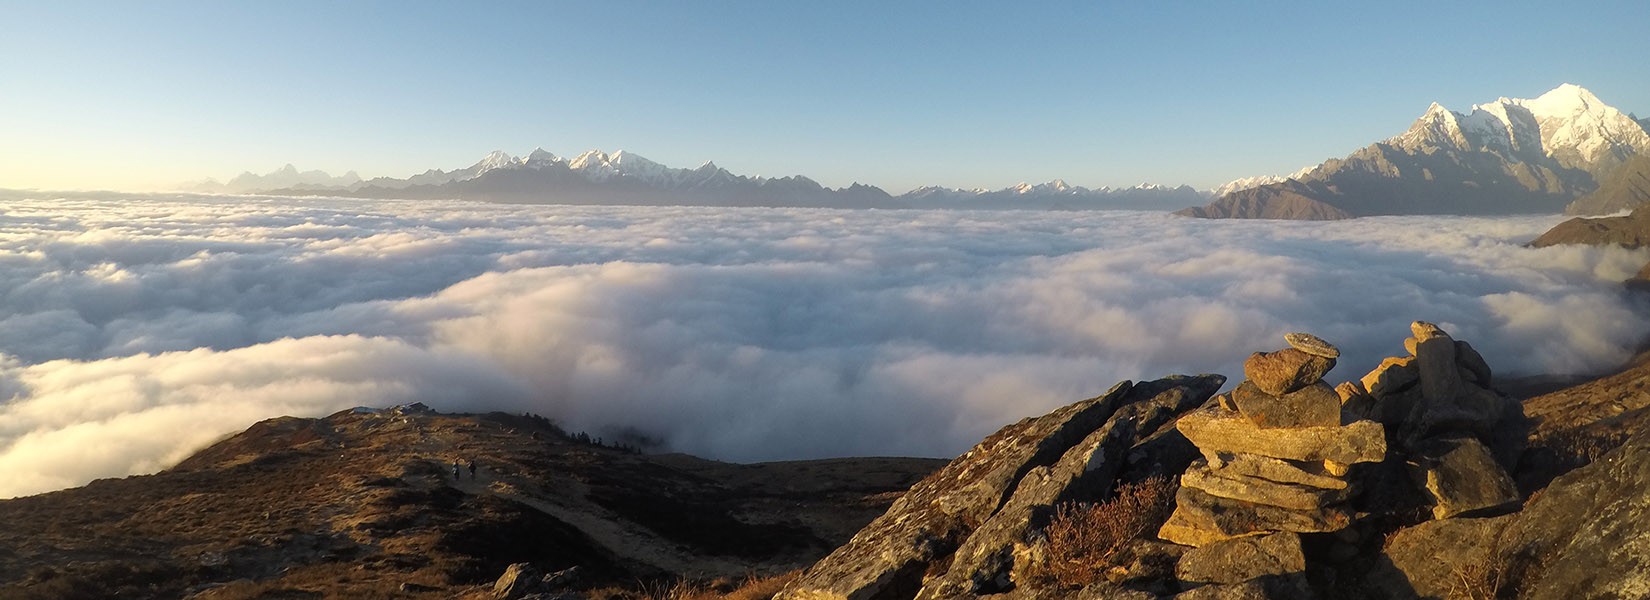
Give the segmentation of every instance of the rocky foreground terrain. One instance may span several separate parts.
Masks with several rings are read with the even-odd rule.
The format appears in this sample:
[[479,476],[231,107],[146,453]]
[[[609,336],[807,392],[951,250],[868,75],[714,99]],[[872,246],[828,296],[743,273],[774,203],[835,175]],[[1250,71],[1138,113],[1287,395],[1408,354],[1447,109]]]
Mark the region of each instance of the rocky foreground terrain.
[[156,475],[97,481],[85,487],[0,502],[0,597],[9,598],[1003,598],[1650,598],[1650,360],[1637,361],[1622,372],[1517,402],[1470,345],[1427,323],[1415,323],[1405,350],[1336,389],[1323,382],[1339,358],[1333,344],[1293,333],[1284,348],[1251,356],[1242,381],[1225,394],[1226,376],[1204,375],[1120,383],[1105,394],[1005,427],[951,462],[919,459],[850,459],[732,466],[681,455],[645,455],[599,444],[530,415],[443,415],[419,406],[347,411],[320,419],[267,420]]

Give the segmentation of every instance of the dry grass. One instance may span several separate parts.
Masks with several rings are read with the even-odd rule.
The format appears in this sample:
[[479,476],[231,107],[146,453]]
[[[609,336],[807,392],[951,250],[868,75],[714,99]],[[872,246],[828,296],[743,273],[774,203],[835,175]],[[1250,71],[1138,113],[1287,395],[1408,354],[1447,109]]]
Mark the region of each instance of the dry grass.
[[725,580],[702,582],[679,580],[669,584],[643,585],[638,592],[611,588],[589,592],[590,597],[616,600],[770,600],[787,585],[802,574],[798,570],[771,577],[747,576],[743,581],[736,584]]
[[1045,532],[1048,542],[1048,571],[1057,583],[1067,585],[1086,585],[1100,581],[1119,550],[1160,526],[1172,509],[1175,487],[1171,481],[1162,477],[1154,477],[1137,483],[1121,486],[1113,498],[1101,503],[1069,503],[1059,506]]
[[1454,569],[1455,580],[1450,591],[1449,598],[1459,600],[1496,600],[1516,598],[1522,590],[1539,577],[1545,564],[1541,556],[1531,548],[1515,551],[1503,545],[1501,536],[1497,535],[1483,559],[1459,564]]

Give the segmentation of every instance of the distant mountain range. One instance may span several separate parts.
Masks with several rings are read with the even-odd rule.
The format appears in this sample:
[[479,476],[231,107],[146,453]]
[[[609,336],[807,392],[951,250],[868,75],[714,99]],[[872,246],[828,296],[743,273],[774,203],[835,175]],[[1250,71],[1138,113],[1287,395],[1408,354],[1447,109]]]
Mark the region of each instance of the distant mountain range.
[[1632,180],[1618,186],[1629,191],[1610,195],[1611,200],[1573,202],[1594,191],[1634,157],[1650,151],[1650,122],[1614,109],[1580,86],[1565,84],[1535,99],[1508,99],[1477,105],[1464,115],[1435,103],[1404,133],[1280,181],[1220,191],[1212,203],[1178,212],[1188,216],[1215,218],[1331,219],[1388,214],[1495,214],[1569,212],[1581,215],[1630,209]]
[[1207,195],[1188,186],[1171,187],[1147,184],[1122,189],[1074,187],[1060,180],[1035,185],[1023,184],[998,190],[925,187],[895,197],[875,186],[858,184],[832,189],[803,176],[772,178],[736,175],[710,162],[694,169],[672,168],[623,150],[609,154],[595,149],[570,159],[537,148],[519,158],[496,150],[469,167],[450,171],[431,170],[402,179],[382,177],[363,181],[352,172],[336,178],[319,171],[299,172],[290,165],[267,175],[244,173],[225,184],[212,181],[191,185],[192,190],[222,193],[267,193],[301,195],[330,195],[371,198],[452,198],[496,202],[591,205],[671,205],[854,208],[922,208],[1066,210],[1111,209],[1166,210],[1209,199]]
[[318,170],[301,172],[289,165],[266,175],[244,173],[225,183],[209,181],[190,186],[195,191],[419,199],[440,198],[535,204],[754,206],[845,208],[922,208],[1072,210],[1105,209],[1167,210],[1205,202],[1176,214],[1210,218],[1334,219],[1378,215],[1423,214],[1612,213],[1650,203],[1650,122],[1607,105],[1585,88],[1567,83],[1534,99],[1500,99],[1457,113],[1434,102],[1404,133],[1286,176],[1259,176],[1236,179],[1205,194],[1188,186],[1143,185],[1119,189],[1074,187],[1061,180],[990,190],[923,187],[897,196],[863,183],[832,189],[800,175],[776,178],[736,175],[710,162],[693,169],[669,167],[632,153],[592,150],[568,159],[539,148],[520,158],[496,150],[465,169],[427,171],[401,179],[385,177],[363,180],[353,172],[334,177]]

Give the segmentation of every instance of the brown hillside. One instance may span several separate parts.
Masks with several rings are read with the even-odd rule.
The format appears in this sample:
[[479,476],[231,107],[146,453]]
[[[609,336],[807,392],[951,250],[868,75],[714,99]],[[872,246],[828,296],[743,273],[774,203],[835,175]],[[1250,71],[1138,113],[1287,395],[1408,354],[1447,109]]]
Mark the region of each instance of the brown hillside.
[[[84,487],[0,502],[0,598],[449,598],[491,583],[510,563],[529,562],[550,571],[578,565],[586,582],[634,585],[683,577],[731,577],[790,570],[821,557],[886,508],[896,494],[944,462],[924,459],[855,459],[736,465],[677,455],[649,456],[577,441],[542,419],[501,414],[444,416],[417,407],[378,412],[344,412],[322,419],[277,418],[260,423],[159,474],[97,481]],[[474,459],[478,473],[453,479],[452,463]]]

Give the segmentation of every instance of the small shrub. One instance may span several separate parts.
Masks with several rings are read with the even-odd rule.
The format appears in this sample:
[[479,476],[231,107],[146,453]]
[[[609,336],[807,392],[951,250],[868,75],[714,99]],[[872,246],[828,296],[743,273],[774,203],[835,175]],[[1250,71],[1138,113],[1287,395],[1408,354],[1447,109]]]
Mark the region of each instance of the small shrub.
[[1164,477],[1154,477],[1137,483],[1120,486],[1113,498],[1101,503],[1068,503],[1060,505],[1051,521],[1044,531],[1048,542],[1048,571],[1057,583],[1068,585],[1085,585],[1099,581],[1115,554],[1122,548],[1160,526],[1173,508],[1174,484]]
[[1502,532],[1493,541],[1484,558],[1456,565],[1454,572],[1455,577],[1449,597],[1453,599],[1470,600],[1497,600],[1516,597],[1541,575],[1545,562],[1533,547],[1515,551],[1503,545]]

